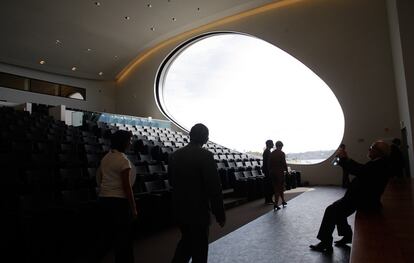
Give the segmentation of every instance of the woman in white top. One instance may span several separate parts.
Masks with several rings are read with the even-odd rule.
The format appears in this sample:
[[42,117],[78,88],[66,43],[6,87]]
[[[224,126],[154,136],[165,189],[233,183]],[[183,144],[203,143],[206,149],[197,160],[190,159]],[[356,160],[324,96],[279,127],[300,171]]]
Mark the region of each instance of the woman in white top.
[[132,220],[137,217],[137,211],[134,197],[132,189],[135,179],[135,171],[134,167],[125,155],[125,152],[131,144],[132,133],[127,131],[119,130],[112,135],[111,142],[111,149],[102,159],[96,175],[99,192],[98,204],[103,214],[101,219],[102,227],[100,228],[101,236],[98,241],[96,253],[92,261],[96,262],[100,262],[110,248],[114,243],[115,262],[134,262],[133,251],[133,241],[131,227]]

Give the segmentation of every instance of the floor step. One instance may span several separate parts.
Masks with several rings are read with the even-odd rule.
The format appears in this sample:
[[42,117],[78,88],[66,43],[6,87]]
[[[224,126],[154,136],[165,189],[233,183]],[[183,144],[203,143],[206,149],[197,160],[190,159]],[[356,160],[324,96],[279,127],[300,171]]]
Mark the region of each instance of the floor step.
[[224,199],[233,197],[234,195],[234,189],[232,188],[228,189],[226,189],[222,190],[223,197]]
[[226,198],[223,200],[224,206],[225,209],[229,209],[246,203],[248,202],[248,200],[247,198],[239,197],[228,197],[230,198]]

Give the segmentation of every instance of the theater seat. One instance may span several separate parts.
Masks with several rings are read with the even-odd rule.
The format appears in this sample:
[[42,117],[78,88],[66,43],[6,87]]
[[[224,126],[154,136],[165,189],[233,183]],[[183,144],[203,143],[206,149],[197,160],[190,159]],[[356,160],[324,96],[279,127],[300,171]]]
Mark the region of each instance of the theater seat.
[[167,191],[169,191],[168,190],[165,184],[164,180],[157,180],[153,181],[150,181],[144,182],[145,188],[147,192],[152,193],[163,193]]
[[165,170],[164,172],[164,168],[162,163],[156,163],[154,164],[149,164],[148,167],[149,173],[154,175],[158,175],[160,177],[158,178],[168,179],[166,178],[167,174]]
[[63,168],[59,169],[60,189],[65,190],[76,190],[82,188],[88,188],[89,186],[89,180],[88,176],[83,174],[83,169],[79,167],[75,168]]

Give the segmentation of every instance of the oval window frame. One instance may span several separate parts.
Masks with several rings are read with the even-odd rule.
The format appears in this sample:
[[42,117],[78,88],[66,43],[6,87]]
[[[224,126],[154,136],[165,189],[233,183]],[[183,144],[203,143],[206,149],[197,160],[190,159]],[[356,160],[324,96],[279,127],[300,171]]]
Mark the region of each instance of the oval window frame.
[[[190,131],[178,123],[168,111],[164,103],[164,99],[162,89],[164,85],[165,81],[165,77],[167,74],[170,66],[180,54],[193,44],[204,39],[215,35],[228,34],[234,34],[243,35],[248,37],[255,38],[262,41],[267,41],[247,33],[240,32],[234,31],[213,31],[198,35],[187,40],[183,42],[176,47],[164,58],[157,70],[154,85],[154,95],[158,109],[161,111],[164,116],[178,127],[184,131],[188,132]],[[342,138],[338,145],[342,142],[345,135],[345,125],[346,125],[344,112],[340,102],[338,98],[330,87],[327,85],[332,92],[338,103],[340,108],[343,115],[343,125]],[[288,162],[288,164],[309,166],[312,165],[317,165],[327,161],[334,155],[335,151],[329,157],[324,160],[313,163],[292,163]],[[313,72],[316,76],[320,78],[314,71],[304,64],[307,68]],[[300,60],[297,59],[292,55],[286,52],[288,54],[303,64]],[[325,81],[321,80],[325,83]]]

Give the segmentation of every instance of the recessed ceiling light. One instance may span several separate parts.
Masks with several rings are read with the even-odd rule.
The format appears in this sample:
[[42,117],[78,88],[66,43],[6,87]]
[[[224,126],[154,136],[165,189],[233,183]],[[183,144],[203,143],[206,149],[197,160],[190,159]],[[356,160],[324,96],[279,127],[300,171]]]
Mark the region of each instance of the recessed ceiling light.
[[172,21],[176,22],[174,21],[176,21],[178,20],[174,17],[173,16]]
[[128,16],[123,17],[127,20],[130,20],[130,17]]
[[155,31],[155,27],[151,27],[150,29],[151,31]]
[[93,50],[91,48],[87,48],[87,51],[90,52]]
[[118,59],[118,56],[116,55],[115,54],[114,59]]
[[61,42],[60,40],[56,40],[55,42],[57,45],[62,43]]
[[78,70],[77,69],[76,65],[75,67],[74,65],[71,70],[74,71]]
[[97,6],[100,6],[102,4],[99,2],[95,2],[93,3]]
[[39,63],[42,65],[46,63],[44,60],[41,60]]
[[101,72],[97,73],[101,76],[103,75],[103,72]]
[[147,4],[147,7],[150,8],[153,6],[151,4]]

